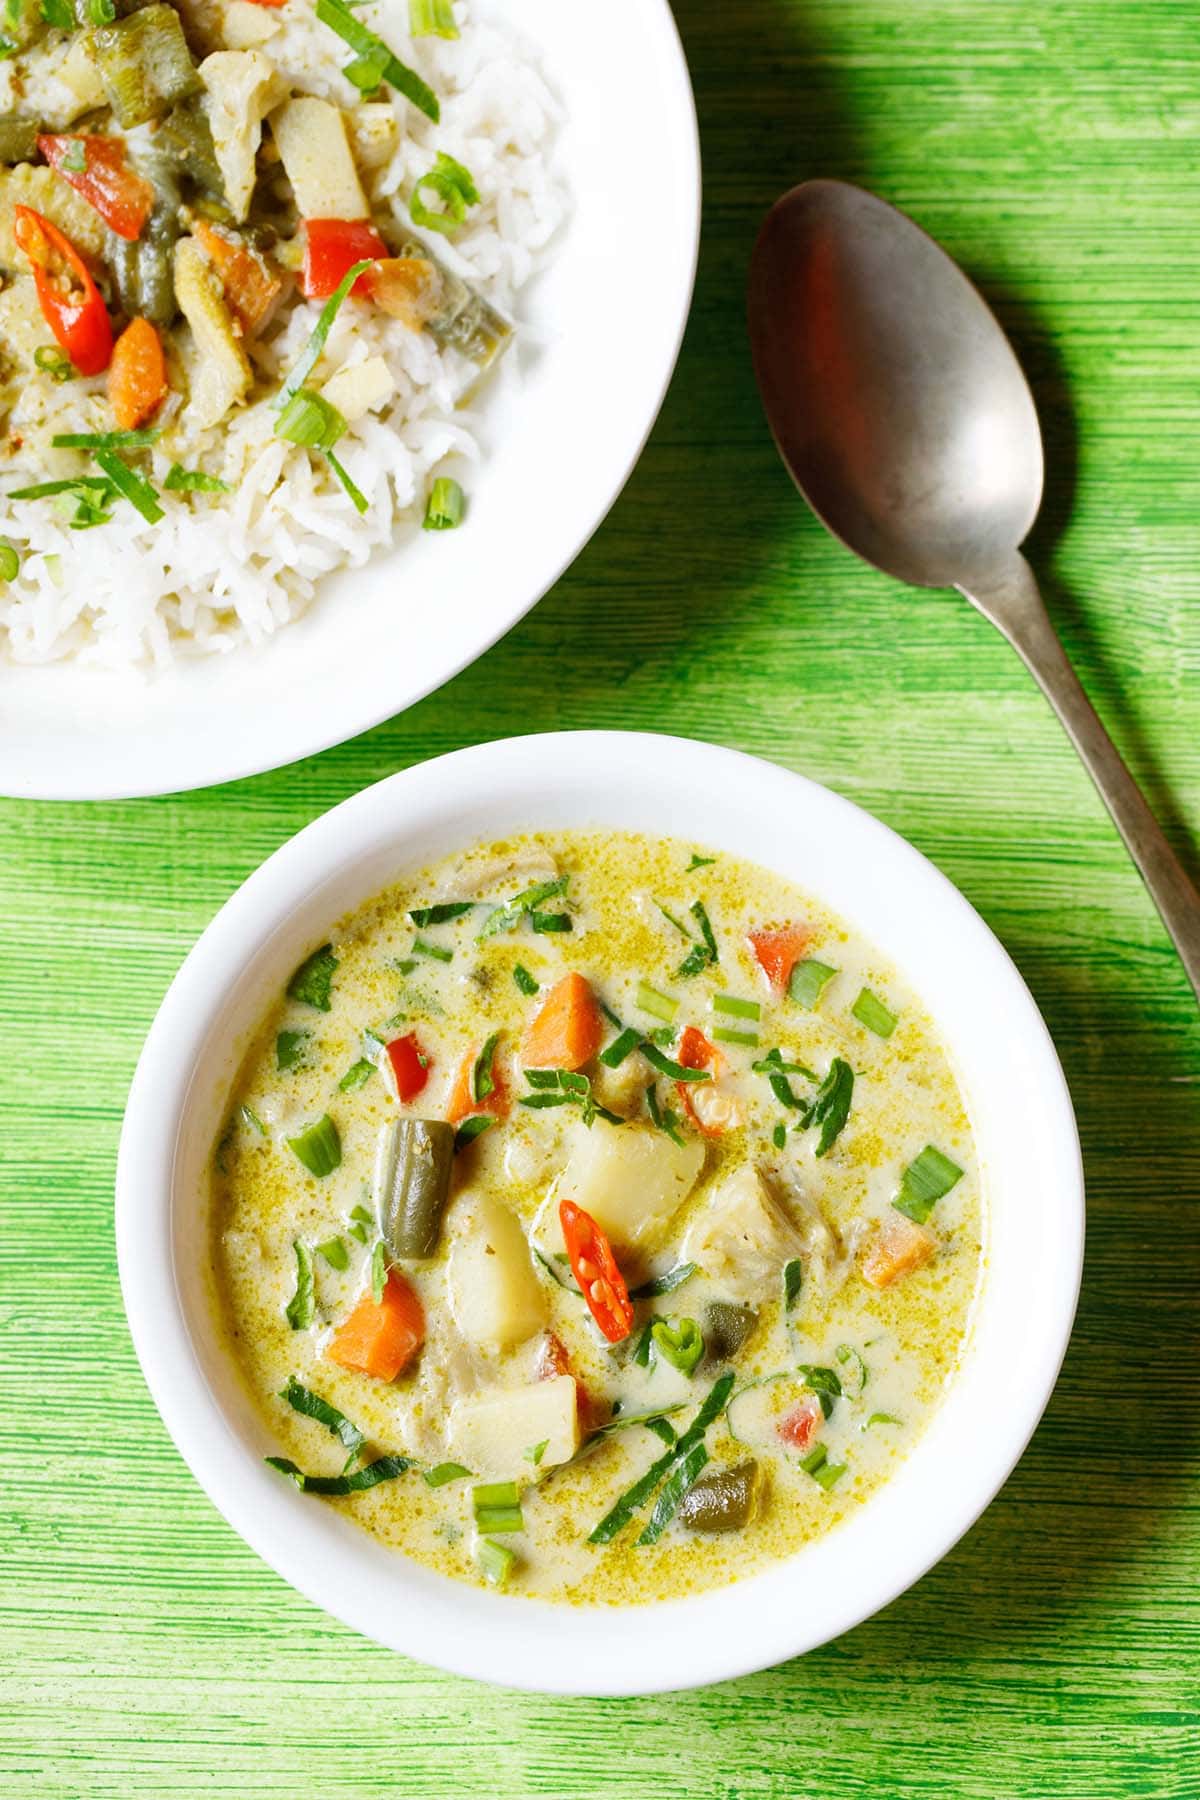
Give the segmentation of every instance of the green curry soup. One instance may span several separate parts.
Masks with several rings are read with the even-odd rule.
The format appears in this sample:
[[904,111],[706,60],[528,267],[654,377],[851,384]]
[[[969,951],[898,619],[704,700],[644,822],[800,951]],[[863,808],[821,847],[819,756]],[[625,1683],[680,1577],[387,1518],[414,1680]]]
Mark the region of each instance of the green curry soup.
[[275,1442],[274,1468],[390,1545],[447,1574],[556,1600],[628,1604],[713,1587],[793,1553],[860,1505],[908,1454],[957,1368],[983,1267],[980,1176],[967,1115],[946,1054],[918,1001],[874,950],[787,882],[734,858],[628,834],[562,832],[480,845],[404,881],[344,921],[295,974],[245,1056],[214,1162],[212,1261],[216,1303],[232,1353]]

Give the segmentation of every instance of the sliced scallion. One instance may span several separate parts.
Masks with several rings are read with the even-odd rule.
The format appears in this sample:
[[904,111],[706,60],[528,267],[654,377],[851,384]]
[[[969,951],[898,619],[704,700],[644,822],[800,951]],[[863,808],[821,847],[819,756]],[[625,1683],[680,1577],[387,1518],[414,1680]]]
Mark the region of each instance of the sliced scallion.
[[[326,446],[324,452],[326,459],[336,478],[359,514],[365,514],[370,506],[367,498],[357,486],[342,463],[330,447]],[[345,423],[343,419],[342,424],[344,429]]]
[[341,1164],[341,1144],[337,1128],[326,1113],[298,1134],[286,1140],[292,1151],[310,1173],[319,1178],[326,1177]]
[[339,411],[315,391],[302,387],[291,394],[278,416],[275,426],[275,435],[301,447],[329,451],[347,429],[347,422]]
[[276,1069],[282,1071],[304,1065],[311,1033],[301,1030],[283,1030],[278,1033],[276,1039]]
[[[433,167],[415,182],[409,201],[409,210],[414,223],[420,228],[430,229],[448,237],[452,236],[465,219],[468,208],[479,203],[479,194],[470,171],[454,158],[440,151]],[[421,197],[424,188],[443,202],[444,211],[433,210]]]
[[894,1208],[918,1224],[926,1224],[936,1202],[947,1194],[962,1177],[963,1170],[932,1145],[927,1145],[904,1171],[899,1192],[893,1202]]
[[423,521],[423,529],[440,531],[454,529],[461,523],[465,508],[465,497],[461,486],[454,478],[438,477],[432,484]]
[[853,1016],[865,1027],[879,1037],[886,1039],[890,1037],[897,1023],[897,1018],[872,991],[863,987],[850,1010]]
[[449,1461],[437,1465],[423,1472],[423,1478],[427,1485],[435,1489],[457,1480],[470,1478],[472,1472],[458,1462]]
[[513,1573],[517,1560],[515,1552],[510,1548],[485,1537],[479,1540],[475,1554],[481,1571],[490,1585],[500,1588],[505,1586]]
[[791,999],[807,1010],[815,1010],[825,988],[836,974],[837,970],[814,959],[802,959],[794,965],[789,981],[788,990]]
[[325,303],[308,344],[284,382],[274,402],[276,409],[283,410],[294,394],[301,390],[308,376],[318,361],[337,313],[359,277],[374,265],[372,259],[364,259],[351,266]]
[[229,484],[216,477],[201,471],[184,469],[180,464],[174,463],[165,480],[164,486],[167,491],[178,492],[193,492],[226,493],[230,491]]
[[642,979],[637,986],[636,1004],[639,1009],[669,1024],[673,1023],[679,1007],[679,1001],[657,989]]
[[599,1055],[599,1061],[608,1068],[616,1068],[637,1048],[641,1041],[642,1034],[634,1028],[624,1028],[619,1034]]
[[57,434],[51,439],[53,447],[95,451],[103,449],[109,450],[146,448],[156,443],[161,434],[159,430],[144,429],[101,433],[73,433]]
[[448,964],[453,958],[453,951],[448,948],[434,944],[418,936],[412,944],[412,951],[417,955]]
[[733,1029],[725,1026],[717,1026],[712,1031],[711,1035],[714,1041],[749,1048],[756,1048],[759,1044],[759,1036],[757,1032]]
[[379,66],[383,78],[436,124],[440,120],[440,110],[437,97],[417,73],[399,60],[382,41],[355,17],[343,0],[317,0],[316,16],[362,57]]
[[6,583],[16,578],[19,572],[21,564],[20,556],[14,547],[6,541],[0,541],[0,580]]
[[819,1444],[801,1460],[799,1466],[808,1474],[828,1493],[846,1472],[847,1464],[834,1464],[829,1462],[827,1449],[823,1444]]
[[371,1291],[374,1304],[379,1305],[382,1301],[386,1285],[388,1268],[386,1246],[381,1239],[376,1241],[372,1251],[370,1266]]
[[410,34],[413,38],[432,35],[454,40],[460,34],[453,14],[451,0],[409,0]]
[[165,516],[153,487],[145,478],[125,464],[114,449],[98,448],[93,451],[95,460],[111,484],[149,524],[157,523]]
[[56,345],[41,346],[35,351],[34,358],[35,366],[52,377],[55,382],[64,383],[76,378],[76,371],[70,360]]
[[761,1019],[761,1004],[756,1001],[722,993],[714,996],[710,1003],[712,1012],[757,1021]]

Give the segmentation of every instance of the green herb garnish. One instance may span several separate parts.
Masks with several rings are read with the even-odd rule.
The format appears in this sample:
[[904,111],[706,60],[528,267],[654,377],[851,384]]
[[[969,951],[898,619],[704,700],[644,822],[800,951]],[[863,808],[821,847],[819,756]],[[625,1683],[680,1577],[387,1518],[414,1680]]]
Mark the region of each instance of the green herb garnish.
[[330,943],[326,943],[311,954],[294,972],[286,987],[287,997],[326,1013],[331,1009],[331,983],[339,964]]
[[293,1330],[307,1329],[313,1322],[315,1315],[315,1291],[313,1265],[311,1250],[303,1240],[297,1239],[292,1243],[297,1263],[297,1286],[294,1294],[286,1309],[286,1317]]
[[539,1466],[549,1443],[549,1439],[545,1438],[539,1443],[526,1449],[523,1453],[523,1458],[534,1466]]
[[314,1250],[334,1269],[339,1272],[345,1272],[349,1265],[349,1253],[342,1238],[339,1234],[316,1245]]
[[494,1032],[486,1040],[473,1066],[471,1081],[471,1097],[476,1104],[481,1103],[495,1091],[496,1085],[494,1070],[494,1059],[501,1032]]
[[409,919],[420,929],[451,921],[464,916],[473,910],[475,902],[466,902],[448,902],[436,903],[424,908],[410,909]]
[[472,1472],[458,1462],[449,1461],[437,1465],[423,1472],[423,1478],[427,1485],[435,1489],[457,1480],[470,1478]]
[[454,1148],[458,1151],[470,1144],[497,1122],[495,1116],[488,1113],[480,1113],[464,1119],[456,1130]]
[[280,1395],[295,1411],[320,1423],[343,1444],[353,1461],[365,1441],[365,1435],[338,1409],[292,1377]]
[[814,1153],[819,1159],[826,1155],[846,1123],[853,1094],[854,1075],[849,1065],[841,1058],[834,1058],[829,1069],[804,1117],[804,1126],[820,1125],[820,1137]]
[[651,1083],[645,1090],[646,1104],[652,1123],[681,1148],[685,1142],[679,1129],[680,1123],[679,1116],[669,1105],[661,1109],[658,1099],[655,1085]]
[[67,433],[54,435],[51,441],[53,447],[95,451],[99,450],[134,449],[146,448],[156,443],[161,435],[161,431],[150,429],[118,431],[100,433]]
[[688,978],[701,972],[708,967],[718,965],[718,948],[707,912],[702,902],[698,900],[692,903],[690,910],[701,930],[701,941],[695,944],[677,972],[677,978]]
[[303,1473],[289,1458],[267,1457],[265,1461],[283,1475],[292,1480],[302,1492],[331,1496],[342,1496],[371,1489],[382,1482],[397,1478],[412,1466],[410,1459],[402,1456],[384,1456],[357,1470],[334,1477],[319,1476]]
[[309,1032],[302,1030],[283,1030],[278,1033],[276,1039],[276,1068],[281,1071],[304,1065],[311,1036]]
[[900,1189],[892,1204],[900,1212],[920,1225],[926,1223],[936,1202],[950,1191],[962,1177],[963,1170],[931,1145],[927,1145],[903,1173]]
[[590,1079],[582,1074],[564,1070],[524,1070],[527,1081],[535,1091],[518,1102],[531,1110],[542,1110],[568,1105],[580,1105],[582,1121],[589,1129],[598,1116],[611,1124],[620,1125],[625,1122],[622,1117],[599,1104],[592,1095]]
[[385,80],[436,124],[440,120],[440,110],[437,97],[419,75],[396,57],[383,41],[357,19],[343,0],[317,0],[316,16],[356,51],[358,60],[367,62],[379,71],[379,79]]
[[663,1296],[672,1292],[685,1283],[695,1272],[698,1265],[691,1261],[678,1264],[670,1270],[659,1276],[654,1277],[629,1290],[629,1298],[634,1299],[646,1299]]
[[653,1044],[644,1039],[640,1045],[641,1053],[658,1073],[673,1080],[691,1083],[708,1082],[713,1079],[709,1070],[689,1068],[666,1056]]
[[520,992],[527,997],[531,997],[537,994],[539,990],[539,984],[536,979],[524,966],[518,963],[513,970],[513,979]]
[[713,865],[718,860],[714,857],[704,857],[694,852],[685,872],[692,872],[700,868]]
[[164,481],[164,487],[167,491],[186,492],[226,493],[230,491],[229,484],[218,478],[201,471],[187,470],[175,462]]
[[339,1080],[339,1090],[343,1092],[355,1091],[363,1086],[376,1071],[374,1063],[363,1057],[355,1062]]
[[564,875],[529,887],[490,911],[477,937],[477,941],[482,941],[498,933],[512,929],[529,913],[542,905],[545,900],[565,894],[569,884],[569,876]]
[[835,1401],[843,1392],[840,1378],[832,1368],[820,1365],[800,1364],[799,1372],[818,1397],[825,1420],[831,1416]]
[[795,1307],[801,1292],[803,1277],[803,1268],[800,1258],[788,1259],[784,1265],[782,1273],[783,1293],[783,1305],[785,1313],[791,1312]]
[[634,1051],[638,1048],[643,1034],[634,1028],[624,1028],[600,1054],[598,1060],[607,1068],[616,1068]]

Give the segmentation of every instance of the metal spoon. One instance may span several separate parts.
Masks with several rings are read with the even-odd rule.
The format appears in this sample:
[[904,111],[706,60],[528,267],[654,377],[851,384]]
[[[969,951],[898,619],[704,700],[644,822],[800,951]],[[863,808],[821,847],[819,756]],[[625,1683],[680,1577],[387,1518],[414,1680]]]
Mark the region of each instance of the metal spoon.
[[1027,664],[1075,744],[1145,882],[1200,999],[1200,898],[1094,711],[1052,627],[1032,571],[1019,549],[1040,509],[1043,477],[1042,443],[1032,396],[1013,351],[985,301],[947,254],[906,216],[862,189],[833,180],[812,180],[784,195],[767,217],[752,255],[747,304],[756,377],[776,444],[798,488],[830,531],[866,561],[901,580],[927,587],[954,586],[1002,631]]

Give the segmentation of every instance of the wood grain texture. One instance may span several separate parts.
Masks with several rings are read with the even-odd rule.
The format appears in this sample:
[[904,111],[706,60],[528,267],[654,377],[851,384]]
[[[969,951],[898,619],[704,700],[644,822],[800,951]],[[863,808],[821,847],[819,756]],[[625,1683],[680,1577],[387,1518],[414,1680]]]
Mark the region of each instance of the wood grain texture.
[[[862,180],[915,213],[985,286],[1034,378],[1048,443],[1049,495],[1033,548],[1058,625],[1092,695],[1186,857],[1200,839],[1200,487],[1197,459],[1200,4],[1178,0],[677,0],[699,100],[707,187],[700,281],[682,360],[656,432],[627,491],[580,560],[530,618],[448,688],[368,736],[291,770],[192,797],[86,808],[10,804],[0,809],[0,1020],[5,1036],[0,1253],[0,1793],[19,1798],[304,1795],[603,1800],[663,1790],[709,1800],[876,1795],[908,1800],[1185,1800],[1200,1793],[1200,1531],[1196,1301],[1200,1256],[1200,1030],[1186,982],[1104,812],[1031,683],[996,634],[951,596],[903,591],[853,564],[802,510],[772,452],[752,386],[741,310],[746,259],[762,212],[795,179],[831,172]],[[122,1104],[139,1046],[171,974],[210,915],[265,854],[326,807],[397,768],[464,743],[527,729],[624,725],[712,738],[799,768],[868,806],[928,853],[979,907],[1020,964],[1054,1032],[1078,1106],[1087,1163],[1091,1228],[1079,1324],[1048,1416],[998,1501],[941,1566],[880,1616],[803,1661],[705,1693],[605,1705],[502,1695],[444,1677],[362,1642],[293,1594],[227,1530],[179,1462],[146,1394],[124,1326],[112,1246],[112,1175]]]

